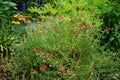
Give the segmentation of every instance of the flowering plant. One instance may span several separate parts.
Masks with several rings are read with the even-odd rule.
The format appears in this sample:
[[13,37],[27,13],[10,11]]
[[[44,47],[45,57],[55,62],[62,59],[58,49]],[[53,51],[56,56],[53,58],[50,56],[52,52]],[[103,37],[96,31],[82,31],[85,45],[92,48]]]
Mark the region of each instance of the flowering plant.
[[[49,79],[49,76],[54,79],[70,79],[79,78],[79,76],[77,75],[84,76],[88,76],[90,71],[91,70],[93,65],[90,64],[95,62],[93,60],[96,53],[97,52],[96,50],[98,41],[95,39],[94,31],[95,32],[99,31],[99,26],[102,24],[98,20],[93,18],[94,17],[87,14],[84,14],[84,11],[78,14],[82,17],[78,17],[78,15],[72,16],[74,17],[68,20],[67,21],[67,16],[61,15],[63,16],[58,16],[54,18],[50,18],[52,19],[48,22],[42,23],[44,22],[39,22],[37,26],[32,27],[25,29],[27,30],[27,34],[26,38],[24,38],[22,43],[19,45],[18,49],[18,54],[16,58],[16,61],[18,61],[18,67],[16,67],[17,71],[19,68],[19,73],[23,74],[23,73],[29,76],[28,73],[29,73],[35,78],[36,75],[39,75],[38,78],[45,79]],[[80,69],[85,69],[88,71],[84,73],[86,74],[82,74],[82,70],[83,72],[85,71]],[[92,66],[89,68],[87,69],[87,68],[87,66]],[[81,73],[78,72],[81,71]],[[40,77],[43,76],[45,77]]]

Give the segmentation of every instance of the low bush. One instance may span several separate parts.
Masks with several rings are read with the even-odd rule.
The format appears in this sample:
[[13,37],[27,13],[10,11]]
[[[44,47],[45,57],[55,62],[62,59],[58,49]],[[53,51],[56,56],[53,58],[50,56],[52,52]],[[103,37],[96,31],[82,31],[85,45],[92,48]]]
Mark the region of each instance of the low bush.
[[98,40],[94,38],[95,36],[99,35],[98,32],[100,30],[100,26],[102,23],[97,19],[96,19],[88,13],[90,12],[81,11],[81,13],[76,15],[72,18],[70,18],[66,16],[58,16],[55,18],[51,18],[51,20],[47,22],[43,23],[43,22],[38,23],[38,25],[37,26],[33,26],[27,29],[27,34],[26,38],[22,41],[18,47],[17,51],[16,49],[17,54],[15,58],[14,65],[12,72],[15,72],[14,75],[18,75],[21,77],[20,75],[25,75],[23,76],[27,79],[35,79],[33,78],[40,79],[70,79],[68,80],[77,79],[87,79],[90,75],[91,72],[93,68],[94,62],[95,62],[94,59],[96,55],[99,44],[99,38]]

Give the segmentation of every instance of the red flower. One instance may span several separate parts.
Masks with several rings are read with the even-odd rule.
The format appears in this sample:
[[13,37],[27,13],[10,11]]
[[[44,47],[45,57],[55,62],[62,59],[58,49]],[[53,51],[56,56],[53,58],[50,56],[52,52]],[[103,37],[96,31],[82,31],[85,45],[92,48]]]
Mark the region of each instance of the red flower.
[[61,67],[60,70],[62,72],[66,71],[65,70],[64,67]]
[[56,28],[55,31],[56,32],[60,31]]
[[82,27],[84,27],[84,24],[82,23],[79,25]]
[[78,34],[74,34],[74,37],[78,38],[79,35]]
[[42,65],[39,69],[41,72],[45,71],[45,70]]
[[88,26],[85,28],[89,29],[92,27]]
[[104,29],[104,33],[106,33],[110,31],[108,29]]
[[114,61],[110,59],[109,62],[112,63]]
[[45,70],[49,67],[45,65],[43,67]]
[[43,65],[45,66],[40,66],[39,69],[42,73],[44,71],[49,67],[45,65]]
[[69,76],[71,73],[71,71],[70,70],[66,70],[66,72]]

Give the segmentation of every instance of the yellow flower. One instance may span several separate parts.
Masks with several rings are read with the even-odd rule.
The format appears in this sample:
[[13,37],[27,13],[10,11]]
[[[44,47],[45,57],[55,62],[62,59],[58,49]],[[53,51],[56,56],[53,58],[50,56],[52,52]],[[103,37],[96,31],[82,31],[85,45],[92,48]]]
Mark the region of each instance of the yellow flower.
[[32,22],[29,20],[24,20],[25,25],[26,24]]
[[26,19],[19,17],[21,18],[17,18],[21,21],[24,21]]
[[12,17],[17,18],[23,17],[21,16],[23,15],[18,14],[17,14]]
[[12,21],[13,24],[20,24],[20,22],[18,21]]

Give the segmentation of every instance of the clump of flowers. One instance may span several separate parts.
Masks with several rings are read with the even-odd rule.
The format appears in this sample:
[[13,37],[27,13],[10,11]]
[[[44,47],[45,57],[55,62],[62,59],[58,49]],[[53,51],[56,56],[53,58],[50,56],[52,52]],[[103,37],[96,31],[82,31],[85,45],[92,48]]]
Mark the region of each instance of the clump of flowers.
[[43,72],[49,67],[45,65],[44,66],[40,66],[39,69],[42,73]]
[[12,21],[13,24],[20,24],[20,22],[18,21]]
[[[66,74],[70,75],[71,73],[71,72],[68,68],[66,71]],[[65,68],[62,66],[60,69],[61,72],[65,72]]]
[[17,14],[13,16],[15,19],[15,20],[11,22],[14,24],[18,24],[22,23],[27,24],[31,22],[29,19],[31,17],[27,16],[24,16],[20,14]]

